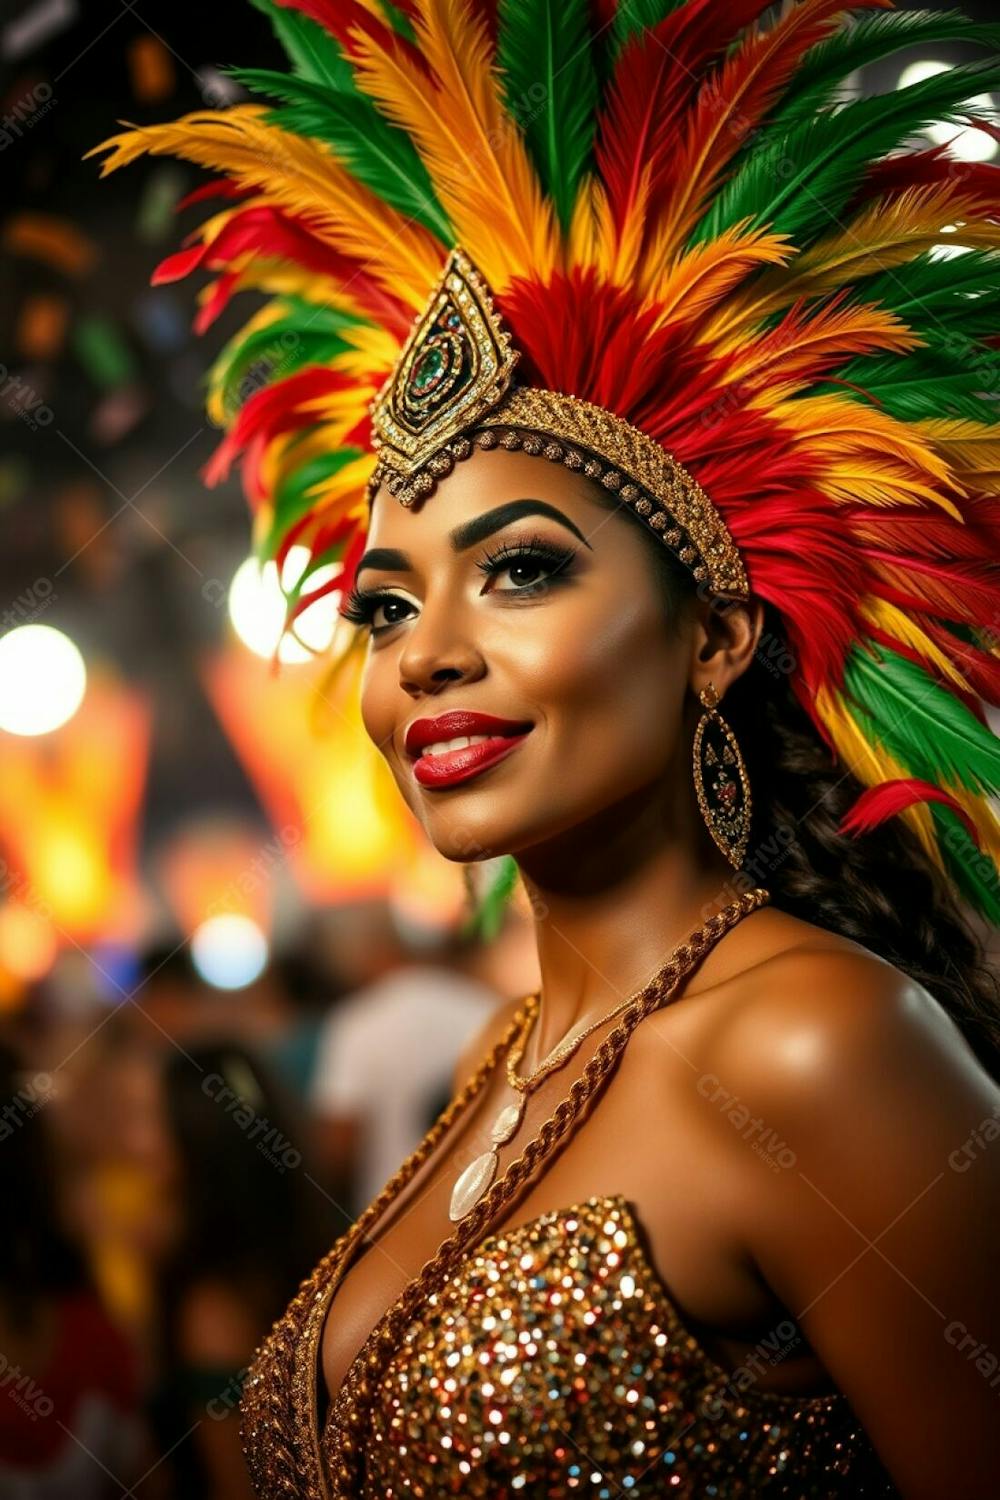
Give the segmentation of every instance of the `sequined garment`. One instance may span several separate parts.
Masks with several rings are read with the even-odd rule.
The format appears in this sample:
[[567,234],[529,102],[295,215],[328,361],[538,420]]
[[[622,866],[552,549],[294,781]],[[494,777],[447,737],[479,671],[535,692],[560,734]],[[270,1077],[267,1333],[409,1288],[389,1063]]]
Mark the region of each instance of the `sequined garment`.
[[[380,1376],[369,1430],[364,1436],[363,1500],[392,1500],[405,1496],[547,1497],[719,1497],[890,1497],[898,1494],[843,1394],[804,1397],[763,1392],[716,1364],[686,1327],[647,1258],[639,1226],[625,1197],[603,1196],[483,1239],[407,1329]],[[261,1498],[322,1495],[336,1470],[349,1399],[349,1379],[333,1404],[317,1447],[314,1398],[311,1432],[302,1398],[311,1388],[327,1304],[321,1266],[308,1283],[277,1343],[291,1353],[294,1391],[280,1385],[281,1357],[257,1362],[251,1378],[245,1439],[252,1475]],[[319,1458],[318,1488],[310,1487],[307,1464],[293,1489],[286,1461],[296,1443]]]

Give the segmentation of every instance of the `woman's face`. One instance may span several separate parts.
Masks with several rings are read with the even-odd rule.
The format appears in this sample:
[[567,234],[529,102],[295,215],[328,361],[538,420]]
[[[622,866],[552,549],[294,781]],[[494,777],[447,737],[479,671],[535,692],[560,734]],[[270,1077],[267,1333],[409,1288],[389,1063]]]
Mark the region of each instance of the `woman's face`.
[[[639,522],[599,503],[587,478],[539,457],[498,449],[473,451],[418,507],[405,508],[382,487],[375,497],[367,546],[355,582],[373,627],[362,682],[362,714],[367,732],[385,757],[407,803],[444,857],[461,861],[523,853],[603,815],[648,787],[651,799],[668,809],[688,792],[690,747],[680,732],[692,645],[689,622],[671,619]],[[457,779],[434,779],[406,748],[411,725],[455,711],[489,714],[530,730],[487,752],[484,767]],[[431,732],[434,743],[478,731]],[[476,762],[485,752],[467,751],[463,759]]]

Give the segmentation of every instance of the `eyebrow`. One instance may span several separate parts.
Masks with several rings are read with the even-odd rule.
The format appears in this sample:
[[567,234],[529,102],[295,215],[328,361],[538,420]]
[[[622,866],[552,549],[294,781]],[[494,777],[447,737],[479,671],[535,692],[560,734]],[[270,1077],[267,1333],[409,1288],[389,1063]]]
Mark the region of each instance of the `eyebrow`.
[[[464,551],[525,515],[536,514],[548,516],[570,530],[592,551],[591,545],[575,523],[554,506],[538,498],[524,498],[510,501],[474,517],[451,531],[448,538],[455,554]],[[378,568],[390,571],[412,571],[412,564],[406,552],[393,548],[376,548],[368,550],[361,558],[355,571],[355,578],[366,568]]]

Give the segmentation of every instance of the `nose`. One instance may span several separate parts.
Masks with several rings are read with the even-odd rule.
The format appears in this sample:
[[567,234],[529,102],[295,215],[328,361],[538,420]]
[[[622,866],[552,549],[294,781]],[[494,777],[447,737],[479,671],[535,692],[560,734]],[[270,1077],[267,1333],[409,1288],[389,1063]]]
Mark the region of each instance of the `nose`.
[[399,678],[402,689],[414,698],[437,692],[449,682],[479,679],[485,672],[485,664],[481,653],[474,644],[460,633],[453,618],[451,624],[443,617],[435,623],[430,617],[426,609],[407,632],[406,642],[399,659]]

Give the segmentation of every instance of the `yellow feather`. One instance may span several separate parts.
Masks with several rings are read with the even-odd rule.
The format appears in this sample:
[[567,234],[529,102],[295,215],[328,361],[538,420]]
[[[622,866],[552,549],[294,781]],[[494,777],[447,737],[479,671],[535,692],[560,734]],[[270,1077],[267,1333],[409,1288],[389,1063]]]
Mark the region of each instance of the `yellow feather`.
[[[865,786],[875,786],[889,780],[907,778],[908,772],[880,746],[870,741],[859,728],[842,700],[835,698],[828,687],[823,686],[816,692],[815,707],[844,766]],[[930,812],[926,805],[916,804],[899,814],[917,835],[925,851],[939,869],[943,867]]]
[[431,176],[437,196],[454,226],[457,238],[497,293],[517,274],[545,278],[559,263],[560,251],[551,204],[543,193],[518,125],[504,108],[490,63],[491,44],[481,16],[474,15],[469,0],[416,0],[415,26],[421,52],[437,78],[436,92],[400,50],[386,50],[377,40],[357,34],[356,73],[358,84],[394,121],[408,131]]
[[651,175],[651,167],[647,163],[641,171],[640,180],[627,218],[622,228],[617,227],[606,194],[598,201],[598,238],[599,258],[609,281],[618,286],[631,286],[636,280],[646,227]]
[[919,654],[926,663],[964,692],[972,692],[971,686],[944,651],[923,631],[913,618],[895,605],[875,595],[866,595],[859,602],[860,613],[871,625],[893,637]]
[[[887,414],[859,402],[836,396],[817,396],[785,401],[769,408],[769,414],[785,430],[826,461],[820,481],[838,500],[855,498],[848,486],[847,493],[836,493],[854,472],[855,479],[868,472],[884,491],[883,499],[874,498],[870,503],[911,504],[924,502],[936,505],[961,521],[962,515],[955,503],[933,485],[935,480],[942,487],[956,489],[954,474],[930,444],[913,430],[915,424],[902,423]],[[841,485],[837,482],[838,466],[843,464]],[[857,463],[858,455],[864,455],[864,463]]]
[[[989,223],[981,217],[982,211],[967,194],[963,194],[958,183],[920,186],[877,200],[844,227],[804,250],[786,270],[769,271],[723,309],[705,332],[706,341],[712,342],[755,323],[800,297],[812,297],[837,290],[865,276],[889,270],[943,244],[971,246],[1000,246],[1000,224]],[[963,220],[954,234],[942,233],[942,225]]]
[[827,354],[859,354],[877,351],[904,352],[925,342],[896,315],[874,304],[855,304],[821,307],[793,326],[753,340],[742,339],[724,375],[724,383],[742,382],[752,388],[783,376],[787,365],[791,376],[799,369],[813,381],[811,361]]
[[979,833],[982,852],[991,858],[996,865],[1000,868],[1000,822],[993,804],[985,798],[977,799],[974,794],[965,788],[943,783],[942,788],[947,791],[968,815]]
[[581,180],[574,205],[565,248],[565,268],[569,270],[575,267],[600,267],[600,240],[599,227],[603,217],[608,214],[607,194],[603,184],[595,173],[589,173]]
[[996,473],[1000,460],[1000,426],[967,419],[936,418],[919,421],[910,425],[926,436],[933,446],[947,458],[949,462],[969,472]]
[[260,189],[260,199],[308,219],[312,233],[340,251],[364,259],[372,276],[414,310],[422,309],[429,287],[441,272],[441,246],[428,230],[410,221],[354,179],[321,141],[303,138],[263,122],[264,107],[243,104],[226,111],[194,113],[166,124],[135,128],[103,142],[91,152],[105,150],[110,153],[102,165],[102,176],[145,154],[176,156],[228,174],[240,187]]
[[747,229],[747,220],[726,230],[713,240],[699,244],[665,264],[666,238],[660,230],[661,243],[644,258],[650,275],[638,287],[646,304],[661,304],[655,326],[659,327],[672,318],[682,317],[686,323],[701,318],[746,276],[763,265],[783,263],[793,251],[785,235]]

